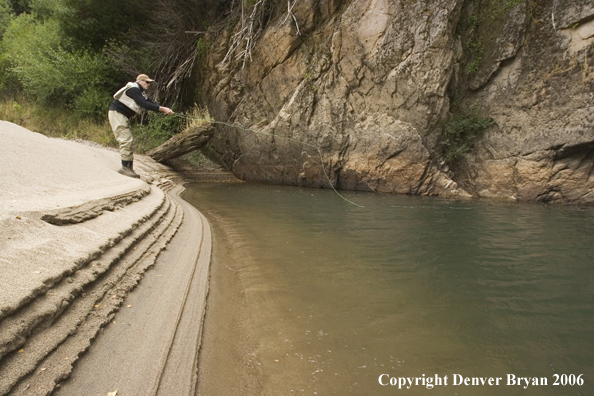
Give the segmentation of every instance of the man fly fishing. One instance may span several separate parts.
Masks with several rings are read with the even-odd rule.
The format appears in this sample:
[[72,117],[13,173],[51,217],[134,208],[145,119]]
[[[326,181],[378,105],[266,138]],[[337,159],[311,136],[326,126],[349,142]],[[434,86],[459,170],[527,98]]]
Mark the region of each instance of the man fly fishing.
[[174,113],[170,108],[161,106],[149,99],[145,91],[148,90],[149,86],[154,80],[149,78],[146,74],[139,74],[134,82],[130,82],[114,94],[114,99],[109,107],[108,118],[115,137],[119,144],[120,150],[122,167],[117,171],[121,174],[130,177],[137,178],[141,177],[133,170],[133,162],[134,140],[130,127],[130,119],[144,110],[160,112],[170,115]]

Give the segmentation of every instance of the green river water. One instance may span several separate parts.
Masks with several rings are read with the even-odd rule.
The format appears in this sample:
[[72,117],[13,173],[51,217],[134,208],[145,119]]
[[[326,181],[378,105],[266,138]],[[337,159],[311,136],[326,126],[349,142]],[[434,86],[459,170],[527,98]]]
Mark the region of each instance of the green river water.
[[364,208],[349,204],[330,190],[244,184],[190,184],[184,197],[210,219],[214,237],[211,288],[200,362],[199,387],[201,396],[263,395],[594,395],[594,209],[480,201],[463,201],[363,193],[343,194]]

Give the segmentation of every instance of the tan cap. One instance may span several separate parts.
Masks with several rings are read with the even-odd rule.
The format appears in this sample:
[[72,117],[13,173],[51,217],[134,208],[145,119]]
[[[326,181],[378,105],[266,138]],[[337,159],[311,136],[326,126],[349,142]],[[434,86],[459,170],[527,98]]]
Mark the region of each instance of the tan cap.
[[137,77],[136,81],[141,81],[154,82],[154,80],[149,78],[148,75],[144,74],[139,74]]

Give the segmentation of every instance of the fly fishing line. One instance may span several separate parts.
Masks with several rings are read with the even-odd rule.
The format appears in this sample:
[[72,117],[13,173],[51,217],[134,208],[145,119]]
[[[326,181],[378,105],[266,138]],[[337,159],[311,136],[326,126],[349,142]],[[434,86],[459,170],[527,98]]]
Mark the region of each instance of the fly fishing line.
[[353,205],[359,207],[365,207],[348,199],[339,193],[333,184],[324,166],[324,162],[322,153],[320,149],[317,145],[301,141],[293,138],[280,136],[254,129],[245,127],[238,125],[225,122],[201,118],[181,113],[175,113],[174,116],[196,121],[204,121],[209,123],[222,125],[244,131],[248,131],[257,134],[271,136],[271,137],[284,139],[306,146],[314,148],[317,152],[320,159],[322,171],[331,188],[340,198]]

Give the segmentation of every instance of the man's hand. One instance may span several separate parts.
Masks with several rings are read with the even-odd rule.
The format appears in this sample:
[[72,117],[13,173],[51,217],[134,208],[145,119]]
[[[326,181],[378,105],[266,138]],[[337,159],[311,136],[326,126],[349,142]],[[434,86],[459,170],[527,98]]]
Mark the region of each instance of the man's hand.
[[168,115],[170,115],[174,114],[173,110],[167,107],[161,106],[159,107],[159,111],[164,113]]

